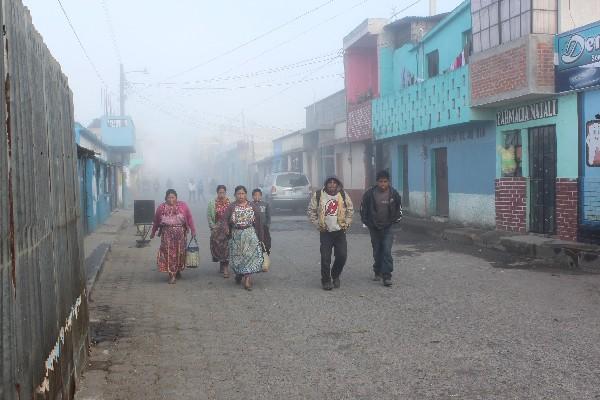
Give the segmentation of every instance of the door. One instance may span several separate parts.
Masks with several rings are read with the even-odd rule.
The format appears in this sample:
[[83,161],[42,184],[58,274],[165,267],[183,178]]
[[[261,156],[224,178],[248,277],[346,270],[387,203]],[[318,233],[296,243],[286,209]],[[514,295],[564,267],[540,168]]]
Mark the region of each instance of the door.
[[447,148],[434,149],[435,175],[435,188],[436,210],[436,215],[446,217],[449,215],[449,202],[448,179],[447,150]]
[[529,129],[529,154],[530,176],[530,231],[537,233],[548,234],[553,234],[555,231],[555,212],[556,158],[556,139],[555,126],[548,126],[544,127],[538,127]]
[[400,180],[401,187],[399,188],[402,194],[402,203],[403,207],[409,207],[409,193],[408,170],[408,145],[399,145],[399,158],[400,172],[401,182]]

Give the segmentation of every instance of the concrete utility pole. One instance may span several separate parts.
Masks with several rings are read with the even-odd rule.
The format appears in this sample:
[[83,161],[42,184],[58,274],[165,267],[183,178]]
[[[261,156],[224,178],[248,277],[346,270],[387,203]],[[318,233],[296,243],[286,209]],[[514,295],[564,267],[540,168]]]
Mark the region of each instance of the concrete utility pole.
[[125,90],[126,82],[126,78],[123,64],[120,64],[120,116],[125,116],[125,103],[126,97]]
[[436,0],[429,0],[429,15],[432,16],[436,15]]

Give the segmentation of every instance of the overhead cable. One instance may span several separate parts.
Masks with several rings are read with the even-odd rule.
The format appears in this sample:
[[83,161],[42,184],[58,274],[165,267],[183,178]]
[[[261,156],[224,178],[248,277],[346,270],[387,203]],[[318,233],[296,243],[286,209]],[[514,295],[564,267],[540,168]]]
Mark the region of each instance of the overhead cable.
[[267,31],[222,53],[219,54],[203,62],[171,76],[166,79],[171,79],[185,74],[211,63],[221,58],[231,54],[238,50],[247,46],[252,43],[257,41],[311,14],[321,9],[334,2],[336,0],[328,0],[316,7],[306,11],[299,15]]
[[100,73],[98,69],[92,60],[87,51],[81,40],[72,23],[61,1],[62,0],[57,0],[58,3],[67,21],[83,52],[86,58],[92,67],[96,75],[102,84],[108,89],[108,85]]

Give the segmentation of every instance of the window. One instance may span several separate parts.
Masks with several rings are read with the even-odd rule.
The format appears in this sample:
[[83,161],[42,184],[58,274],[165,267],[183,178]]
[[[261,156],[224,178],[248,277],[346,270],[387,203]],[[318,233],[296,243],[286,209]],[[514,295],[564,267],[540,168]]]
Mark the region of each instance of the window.
[[473,54],[473,49],[472,30],[468,30],[462,33],[462,43],[466,62],[468,63],[469,56]]
[[557,33],[557,0],[482,0],[480,1],[472,1],[471,7],[473,34],[473,52],[479,52],[512,41],[531,33],[553,34]]
[[306,176],[301,174],[284,174],[282,175],[278,175],[276,179],[276,185],[280,187],[293,187],[308,186],[308,180]]
[[516,130],[504,133],[503,138],[503,144],[501,150],[501,167],[502,177],[522,177],[522,147],[520,131]]
[[428,77],[431,78],[437,76],[439,73],[439,54],[438,49],[434,51],[429,53],[428,52],[427,57]]

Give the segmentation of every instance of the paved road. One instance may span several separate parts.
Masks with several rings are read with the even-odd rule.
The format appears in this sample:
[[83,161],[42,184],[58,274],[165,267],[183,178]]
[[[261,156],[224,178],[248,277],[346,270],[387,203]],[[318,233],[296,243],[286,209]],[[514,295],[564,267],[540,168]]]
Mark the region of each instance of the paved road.
[[[221,277],[205,253],[201,269],[184,271],[183,279],[175,285],[166,284],[166,277],[156,272],[154,261],[157,244],[145,249],[134,249],[133,228],[122,233],[92,294],[91,314],[95,344],[77,399],[86,399],[600,399],[600,276],[573,274],[531,265],[529,261],[473,248],[448,248],[445,243],[400,232],[395,245],[396,271],[392,289],[370,281],[370,246],[367,234],[357,226],[349,237],[349,262],[342,276],[342,288],[328,293],[320,289],[318,236],[302,217],[275,216],[273,227],[274,254],[272,272],[257,276],[254,292],[247,292]],[[207,249],[208,235],[199,210],[201,244]]]

